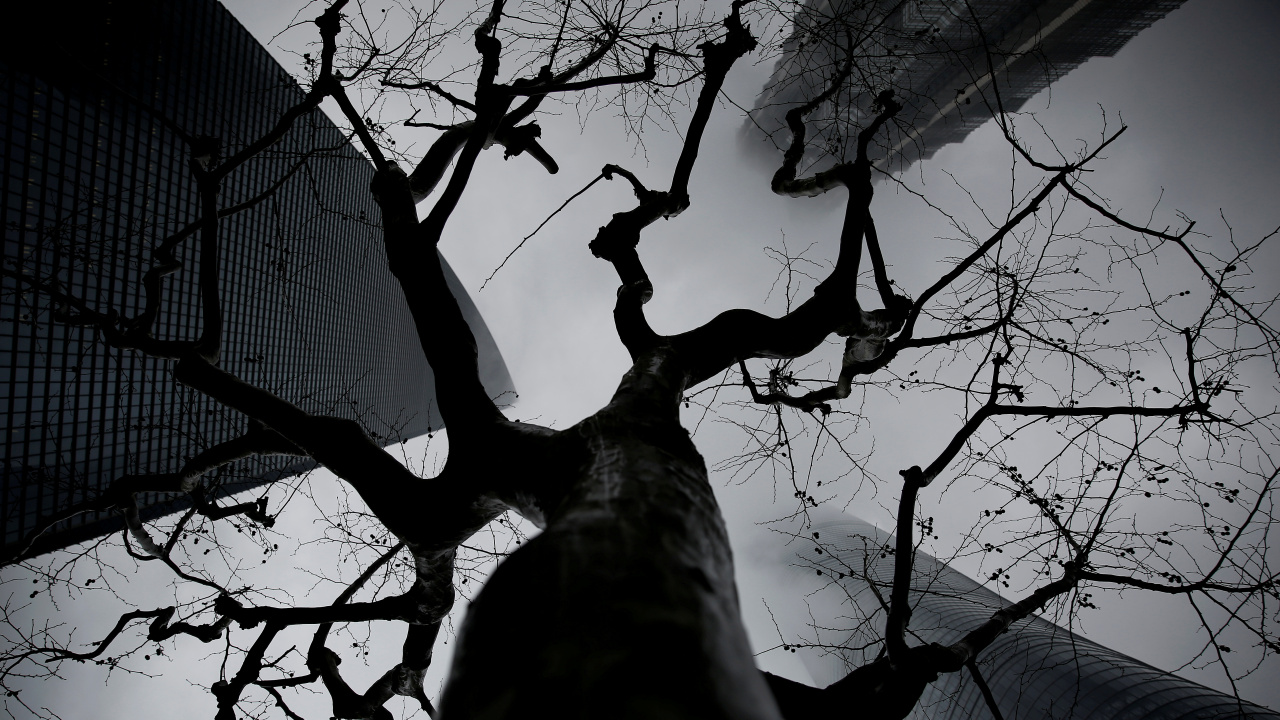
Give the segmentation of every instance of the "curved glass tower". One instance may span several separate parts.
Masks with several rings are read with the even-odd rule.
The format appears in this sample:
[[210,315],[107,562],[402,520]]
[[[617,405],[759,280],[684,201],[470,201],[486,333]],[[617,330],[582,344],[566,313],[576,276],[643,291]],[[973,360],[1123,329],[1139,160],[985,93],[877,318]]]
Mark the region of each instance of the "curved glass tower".
[[[1041,617],[1033,616],[1017,623],[980,655],[978,666],[995,699],[1004,720],[1200,720],[1236,718],[1280,718],[1279,714],[1173,675],[1077,635]],[[820,608],[820,616],[838,617],[842,630],[828,630],[832,639],[843,632],[840,641],[805,650],[800,656],[816,685],[822,688],[845,676],[851,669],[876,659],[885,623],[884,609],[893,580],[893,536],[857,518],[832,512],[811,528],[819,536],[789,563],[792,574],[835,583],[840,590],[823,601],[821,592],[810,596],[810,602],[830,602],[834,606]],[[989,619],[994,611],[1009,604],[996,593],[936,559],[918,551],[915,558],[915,582],[911,594],[910,644],[953,643]],[[967,672],[943,675],[925,691],[911,718],[936,720],[993,717],[979,688]]]
[[[166,362],[108,348],[89,330],[59,321],[48,287],[85,300],[89,308],[133,318],[145,307],[141,280],[157,244],[194,223],[198,206],[188,140],[216,137],[224,158],[266,133],[304,92],[258,42],[216,0],[70,0],[56,3],[26,3],[0,32],[0,220],[4,234],[0,298],[0,503],[6,552],[36,527],[38,519],[92,497],[121,474],[175,472],[189,456],[243,433],[246,420],[171,380]],[[433,381],[398,285],[386,266],[376,207],[368,190],[373,168],[322,111],[301,117],[283,139],[227,178],[219,203],[224,210],[220,275],[225,328],[222,366],[242,379],[270,390],[307,410],[358,419],[376,440],[389,444],[440,428]],[[177,245],[182,268],[168,278],[154,336],[193,340],[200,332],[195,236]],[[483,379],[492,396],[513,400],[511,378],[478,312],[446,265],[447,272],[479,343]],[[310,466],[296,459],[239,462],[210,478],[225,496]],[[51,549],[119,528],[118,517],[88,512],[42,535],[38,549]],[[183,498],[153,495],[139,500],[151,517],[182,508]]]
[[[821,94],[851,51],[865,80],[880,90],[892,88],[905,107],[896,118],[907,127],[892,138],[889,157],[881,162],[895,171],[934,154],[940,147],[960,141],[992,117],[994,77],[1004,111],[1017,112],[1033,96],[1092,57],[1110,57],[1143,30],[1179,7],[1182,0],[806,0],[774,71],[757,99],[743,130],[744,145],[776,162],[776,153],[760,150],[787,138],[785,112]],[[829,100],[808,116],[811,148],[847,143],[876,111],[869,96]]]

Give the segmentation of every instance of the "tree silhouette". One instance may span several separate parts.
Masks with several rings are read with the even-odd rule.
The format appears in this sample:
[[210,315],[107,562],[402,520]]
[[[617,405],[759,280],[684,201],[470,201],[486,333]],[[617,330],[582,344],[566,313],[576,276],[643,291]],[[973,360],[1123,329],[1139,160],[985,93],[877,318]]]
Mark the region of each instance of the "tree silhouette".
[[[90,646],[56,626],[21,625],[11,602],[2,683],[14,694],[24,678],[55,675],[60,663],[93,661],[126,671],[140,648],[185,635],[209,644],[240,628],[253,634],[247,648],[226,642],[224,675],[211,685],[222,717],[290,710],[287,690],[323,683],[337,718],[390,717],[386,702],[402,695],[445,717],[581,716],[795,718],[838,712],[866,718],[904,718],[934,678],[970,668],[997,636],[1049,606],[1069,615],[1088,603],[1090,586],[1116,586],[1186,597],[1222,609],[1202,616],[1212,657],[1222,661],[1226,632],[1251,634],[1259,664],[1277,649],[1272,600],[1279,598],[1267,552],[1274,497],[1276,429],[1268,387],[1279,367],[1280,336],[1267,318],[1275,298],[1254,297],[1248,266],[1270,236],[1217,257],[1194,247],[1190,221],[1180,230],[1148,228],[1123,216],[1089,188],[1090,167],[1125,131],[1108,131],[1092,146],[1045,161],[991,97],[1019,175],[1011,209],[984,235],[955,224],[963,248],[930,283],[908,288],[888,276],[895,245],[876,231],[873,180],[884,139],[903,130],[904,95],[877,82],[883,72],[847,53],[825,53],[826,81],[808,103],[792,108],[773,192],[792,197],[845,195],[838,254],[824,265],[783,249],[788,311],[778,317],[732,308],[700,326],[665,336],[650,327],[643,308],[655,292],[639,247],[646,228],[689,209],[700,145],[731,67],[759,48],[750,26],[777,27],[776,10],[737,0],[718,19],[674,3],[495,3],[459,19],[409,8],[402,23],[336,0],[316,19],[321,50],[305,57],[307,91],[266,136],[224,152],[213,138],[190,137],[190,167],[199,193],[200,221],[162,246],[141,278],[149,303],[138,317],[95,305],[39,277],[5,267],[6,275],[56,308],[59,321],[91,327],[108,346],[165,360],[172,379],[242,416],[246,432],[189,460],[179,471],[126,476],[80,506],[120,511],[130,554],[167,565],[185,594],[180,605],[128,611]],[[381,212],[379,233],[431,368],[448,441],[447,462],[422,477],[353,420],[311,412],[225,369],[218,266],[222,184],[329,101],[376,169],[370,191]],[[557,150],[540,142],[539,114],[548,98],[617,108],[636,132],[655,113],[681,122],[682,152],[658,190],[619,165],[604,164],[600,178],[629,182],[637,201],[601,227],[588,248],[618,273],[615,328],[632,361],[609,404],[566,430],[510,419],[481,384],[475,338],[446,279],[437,248],[483,153],[497,144],[508,158],[527,154],[554,174]],[[798,521],[821,501],[803,473],[802,444],[837,446],[856,472],[860,461],[841,443],[868,430],[854,419],[909,383],[959,397],[965,414],[950,438],[916,444],[921,459],[900,471],[892,579],[873,659],[827,689],[812,688],[757,670],[742,623],[729,541],[702,457],[680,418],[681,407],[715,392],[754,444],[726,470],[779,469],[793,488]],[[221,574],[197,563],[223,523],[256,537],[277,519],[261,501],[219,506],[204,493],[212,475],[230,463],[272,454],[310,458],[357,494],[328,525],[348,587],[331,602],[279,603],[268,592],[239,586],[234,557]],[[955,476],[1005,497],[986,512],[957,549],[1006,554],[992,581],[1034,568],[1020,597],[952,646],[912,643],[910,589],[918,537],[933,527],[915,507],[940,477]],[[508,520],[509,510],[542,529],[535,537],[487,552],[505,557],[470,604],[438,712],[422,684],[441,630],[474,558],[473,538]],[[362,692],[344,678],[334,626],[395,620],[407,627],[402,659]],[[199,251],[200,336],[192,341],[167,338],[153,324],[178,243],[196,243]],[[864,121],[815,165],[806,164],[807,116],[837,96],[868,109]],[[1195,313],[1148,278],[1158,257],[1191,264],[1205,297]],[[171,523],[144,523],[134,496],[140,492],[189,493],[193,509]],[[440,131],[421,158],[399,150],[387,129],[393,121]],[[1037,434],[1058,443],[1033,469],[1019,469],[1013,440]],[[844,339],[834,375],[810,378],[801,360],[821,353],[832,336]],[[473,41],[476,61],[466,68],[438,67],[440,42]],[[305,648],[283,649],[279,637],[297,627],[316,628]],[[1143,373],[1151,356],[1167,362],[1158,388]],[[1138,280],[1122,290],[1096,280],[1116,273]],[[864,400],[857,414],[842,408],[857,392]]]

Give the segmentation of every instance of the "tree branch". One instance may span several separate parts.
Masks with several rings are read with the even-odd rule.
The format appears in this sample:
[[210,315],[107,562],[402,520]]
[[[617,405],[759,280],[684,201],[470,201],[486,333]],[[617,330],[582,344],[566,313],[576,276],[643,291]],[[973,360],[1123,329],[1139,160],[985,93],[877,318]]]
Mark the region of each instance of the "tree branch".
[[652,81],[656,75],[656,55],[661,48],[657,43],[651,45],[645,56],[644,69],[635,73],[602,77],[573,82],[558,82],[536,83],[526,85],[514,84],[505,90],[513,96],[538,96],[560,92],[570,92],[606,86]]
[[634,176],[615,166],[606,166],[606,178],[616,171],[632,182],[640,202],[636,208],[614,215],[608,224],[601,228],[589,245],[592,254],[611,263],[618,274],[624,288],[632,288],[630,297],[646,303],[652,295],[652,285],[636,251],[641,231],[659,218],[676,216],[689,206],[688,184],[698,153],[701,139],[728,71],[737,59],[754,49],[757,41],[741,23],[738,10],[747,0],[735,0],[730,13],[723,22],[728,32],[721,42],[709,42],[700,46],[704,60],[704,83],[687,130],[681,153],[676,163],[670,188],[667,192],[645,190]]
[[1252,311],[1225,289],[1219,280],[1208,270],[1185,240],[1196,223],[1191,222],[1177,236],[1130,223],[1079,191],[1071,184],[1064,184],[1067,192],[1104,217],[1122,227],[1140,234],[1172,242],[1182,249],[1205,278],[1213,287],[1218,296],[1226,299],[1248,318],[1253,325],[1266,337],[1268,346],[1274,349],[1280,349],[1280,332],[1254,315]]
[[918,465],[899,472],[904,479],[896,519],[894,573],[886,622],[885,641],[890,664],[896,669],[906,668],[910,662],[905,636],[911,613],[909,597],[914,559],[913,527],[916,499],[919,489],[927,485]]
[[175,379],[269,427],[306,454],[330,469],[352,486],[392,532],[403,537],[417,528],[416,513],[406,504],[423,500],[424,483],[373,441],[355,421],[342,418],[312,415],[267,391],[245,382],[193,353],[177,361],[172,370]]
[[209,172],[209,181],[219,183],[234,170],[281,140],[299,118],[316,109],[320,104],[338,85],[333,73],[333,59],[337,49],[336,38],[341,28],[341,10],[349,0],[335,0],[315,22],[320,30],[322,41],[321,66],[317,81],[300,102],[285,111],[272,129]]
[[720,42],[703,44],[700,48],[704,58],[704,82],[687,129],[681,153],[676,164],[669,192],[678,207],[682,210],[688,206],[688,185],[699,150],[701,140],[717,98],[730,69],[738,59],[755,49],[757,42],[748,29],[742,24],[739,11],[749,0],[733,0],[731,11],[724,21],[726,35]]

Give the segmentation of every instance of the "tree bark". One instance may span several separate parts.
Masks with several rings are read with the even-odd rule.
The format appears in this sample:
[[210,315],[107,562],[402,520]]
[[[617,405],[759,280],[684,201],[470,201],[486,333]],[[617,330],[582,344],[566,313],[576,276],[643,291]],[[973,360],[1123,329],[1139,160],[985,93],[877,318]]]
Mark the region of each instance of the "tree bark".
[[702,460],[677,415],[687,374],[668,345],[638,358],[609,405],[570,430],[585,449],[566,494],[548,513],[546,530],[517,551],[497,569],[468,611],[439,711],[444,719],[545,717],[781,720],[776,704],[754,662],[741,619],[728,536]]

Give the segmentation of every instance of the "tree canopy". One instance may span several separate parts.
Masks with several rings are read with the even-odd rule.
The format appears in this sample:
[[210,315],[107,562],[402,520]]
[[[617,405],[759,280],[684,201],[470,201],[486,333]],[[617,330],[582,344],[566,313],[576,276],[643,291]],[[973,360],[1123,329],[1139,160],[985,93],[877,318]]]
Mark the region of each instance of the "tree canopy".
[[[899,47],[870,5],[796,29],[797,6],[766,2],[495,2],[474,7],[336,2],[302,9],[293,30],[317,38],[301,60],[300,98],[267,135],[236,145],[194,136],[187,143],[199,201],[196,217],[161,219],[177,228],[138,277],[150,302],[138,316],[65,291],[52,276],[6,266],[6,277],[42,299],[46,320],[90,327],[107,346],[165,360],[172,379],[238,414],[244,433],[177,466],[123,476],[80,508],[118,510],[128,529],[90,548],[47,557],[11,556],[8,583],[34,579],[55,604],[115,596],[90,629],[31,619],[60,609],[13,594],[7,602],[2,684],[10,713],[50,714],[21,692],[79,662],[113,673],[153,673],[152,656],[203,643],[220,661],[218,676],[188,678],[211,689],[219,718],[287,715],[318,686],[335,718],[385,718],[396,696],[433,715],[511,717],[534,714],[795,718],[838,712],[852,717],[903,718],[938,675],[970,670],[996,637],[1036,613],[1073,623],[1097,589],[1176,597],[1195,608],[1202,650],[1189,660],[1220,665],[1230,678],[1275,667],[1277,586],[1270,541],[1277,474],[1275,403],[1280,344],[1267,270],[1275,235],[1209,237],[1191,217],[1171,227],[1113,204],[1104,193],[1107,155],[1134,132],[1102,111],[1095,137],[1062,142],[1032,116],[1003,112],[999,49],[984,45],[981,16],[967,10],[977,48],[935,47],[912,35],[914,51],[969,57],[975,87],[1005,142],[1001,187],[962,189],[975,207],[962,215],[898,172],[924,104],[893,69]],[[444,429],[433,433],[433,463],[397,454],[356,421],[305,411],[296,399],[224,368],[218,263],[229,215],[223,184],[324,107],[373,165],[380,240],[433,373]],[[525,242],[460,223],[464,197],[480,197],[496,226],[515,197],[498,196],[483,159],[493,154],[555,174],[586,144],[559,131],[574,118],[587,134],[600,117],[622,119],[618,148],[565,204],[538,214],[579,213],[597,182],[624,186],[632,196],[578,245],[618,281],[607,301],[626,360],[616,392],[599,409],[563,428],[505,407],[481,385],[475,338],[445,277],[438,249],[451,243],[496,244],[503,263],[522,263]],[[894,576],[877,588],[883,605],[868,627],[868,661],[828,688],[814,689],[757,669],[743,621],[729,537],[712,484],[715,478],[770,487],[779,543],[810,539],[812,509],[825,505],[861,514],[884,504],[894,527]],[[798,56],[808,102],[790,107],[771,138],[777,164],[758,179],[808,212],[840,216],[832,238],[714,237],[714,220],[681,230],[722,180],[700,162],[714,114],[741,113],[724,89],[736,67]],[[926,539],[940,558],[977,563],[1009,604],[953,645],[921,644],[910,634],[913,557]],[[698,287],[672,287],[652,268],[764,251],[778,262],[766,309],[726,306],[704,321],[667,312],[652,323],[646,309]],[[205,496],[224,466],[273,455],[313,459],[338,480],[314,486],[307,476],[276,479],[259,499],[221,505]],[[198,332],[169,337],[158,323],[176,247],[200,255]],[[285,538],[317,585],[292,594],[247,569]],[[399,627],[399,659],[368,677],[342,661],[366,656],[373,622]],[[940,539],[920,503],[947,493],[974,495],[962,532]],[[878,214],[886,195],[910,199],[937,224],[933,242],[905,236],[902,219]],[[153,522],[140,517],[137,493],[193,494],[191,510]],[[173,600],[135,598],[121,585],[132,572],[164,570]],[[708,468],[697,446],[708,433],[741,433],[741,450]],[[641,163],[647,137],[666,128],[679,138],[671,158]],[[423,683],[442,642],[455,646],[443,694]],[[878,424],[877,415],[900,403],[919,416],[914,427]],[[840,629],[818,617],[812,639],[779,643],[822,645]],[[460,594],[470,602],[456,634],[448,620]],[[579,280],[544,266],[547,288]]]

